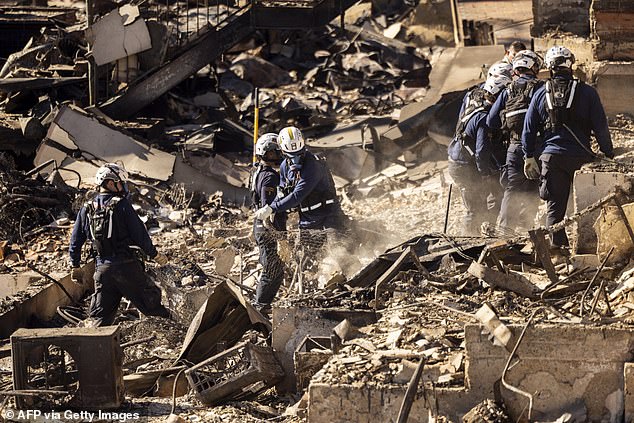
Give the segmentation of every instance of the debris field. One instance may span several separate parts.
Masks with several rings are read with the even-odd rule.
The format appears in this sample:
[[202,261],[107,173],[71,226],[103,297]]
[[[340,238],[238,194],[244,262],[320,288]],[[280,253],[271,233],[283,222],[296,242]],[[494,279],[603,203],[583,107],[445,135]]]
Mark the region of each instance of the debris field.
[[[364,1],[203,1],[93,2],[0,0],[0,110],[0,422],[32,421],[19,411],[62,412],[57,421],[237,422],[383,422],[634,421],[634,231],[634,124],[630,90],[634,89],[632,5],[606,1]],[[462,234],[463,202],[448,173],[447,147],[455,131],[461,101],[467,90],[485,79],[487,67],[500,60],[513,40],[523,40],[541,54],[555,42],[578,48],[577,75],[597,88],[608,116],[617,162],[589,163],[576,173],[566,219],[556,227],[546,227],[544,201],[530,231],[484,225],[480,237]],[[352,223],[344,242],[329,242],[317,257],[306,257],[296,213],[289,213],[287,229],[275,235],[285,278],[269,311],[255,305],[256,291],[263,270],[253,233],[254,217],[250,186],[255,135],[289,126],[301,128],[310,150],[324,157],[332,174],[341,207]],[[122,162],[129,175],[129,199],[159,251],[168,255],[167,265],[145,260],[144,269],[158,287],[171,318],[146,316],[124,297],[113,326],[90,327],[88,313],[94,288],[94,259],[85,248],[82,260],[83,284],[71,280],[68,247],[78,211],[95,195],[94,174],[101,165]],[[564,227],[571,241],[570,254],[558,254],[548,249],[548,234]]]

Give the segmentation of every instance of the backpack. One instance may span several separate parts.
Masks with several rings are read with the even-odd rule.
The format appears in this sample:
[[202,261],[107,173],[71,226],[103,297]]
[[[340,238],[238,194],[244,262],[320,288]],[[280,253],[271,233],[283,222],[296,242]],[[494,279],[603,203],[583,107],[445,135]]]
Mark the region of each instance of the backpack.
[[467,101],[464,109],[458,120],[456,127],[456,137],[460,139],[462,147],[468,152],[471,157],[475,156],[474,145],[475,140],[471,140],[466,134],[465,132],[467,125],[470,120],[476,113],[489,110],[491,106],[485,99],[486,92],[483,88],[476,86],[467,92]]
[[121,197],[114,196],[107,203],[101,206],[94,200],[86,204],[88,222],[91,235],[93,239],[93,249],[99,257],[112,257],[119,251],[119,247],[114,230],[113,216],[116,206],[121,202]]
[[[333,177],[325,158],[317,154],[313,154],[318,166],[320,167],[322,177],[327,178],[326,185],[323,190],[319,190],[316,188],[304,198],[300,204],[299,210],[303,212],[315,210],[315,206],[322,207],[334,204],[338,201]],[[295,175],[295,177],[285,188],[284,194],[287,195],[293,191],[299,179],[298,175]]]
[[574,100],[577,87],[584,82],[574,79],[570,80],[556,78],[547,81],[545,97],[546,109],[548,116],[545,127],[551,131],[560,129],[570,124],[574,116]]
[[540,87],[543,81],[536,79],[532,79],[523,84],[519,84],[515,80],[507,89],[508,94],[505,107],[502,113],[502,124],[503,129],[507,130],[511,139],[516,140],[521,139],[525,117],[533,95],[536,89]]

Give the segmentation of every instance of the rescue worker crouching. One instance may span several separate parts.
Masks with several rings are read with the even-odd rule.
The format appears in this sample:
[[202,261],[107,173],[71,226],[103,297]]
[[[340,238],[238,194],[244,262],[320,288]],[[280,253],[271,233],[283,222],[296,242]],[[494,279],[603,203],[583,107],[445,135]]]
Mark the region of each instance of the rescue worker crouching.
[[493,222],[497,216],[499,207],[498,201],[501,189],[496,176],[499,170],[501,158],[496,158],[494,154],[495,147],[493,143],[491,131],[486,124],[486,118],[489,110],[496,97],[503,88],[510,83],[511,79],[505,76],[488,78],[483,87],[476,87],[471,91],[468,105],[459,117],[455,135],[448,148],[448,170],[451,177],[460,190],[463,203],[466,209],[463,224],[465,235],[479,235],[481,224],[486,221]]
[[504,189],[498,220],[500,226],[513,229],[518,228],[527,229],[532,228],[539,205],[538,186],[536,181],[527,179],[524,174],[524,153],[521,143],[521,139],[526,113],[531,100],[534,94],[543,84],[542,80],[537,79],[537,75],[541,66],[541,58],[531,50],[524,50],[516,53],[513,60],[513,72],[517,78],[499,95],[496,101],[492,106],[487,119],[487,126],[493,130],[502,130],[508,139],[508,147],[506,157],[506,163],[502,171],[501,182]]
[[[284,274],[284,266],[278,254],[277,247],[277,237],[275,231],[284,231],[286,223],[286,213],[276,213],[268,217],[271,221],[255,218],[254,223],[254,237],[259,248],[259,261],[263,268],[256,290],[256,307],[262,310],[267,310],[275,297],[282,283]],[[280,149],[277,142],[278,134],[268,133],[261,136],[257,141],[255,147],[255,153],[258,160],[251,180],[252,198],[254,207],[258,209],[271,204],[275,198],[280,181],[280,176],[276,169],[280,164],[282,159]]]
[[[571,51],[564,47],[554,46],[549,49],[545,57],[545,64],[550,71],[551,77],[534,95],[529,106],[523,128],[522,143],[525,154],[525,163],[524,168],[527,178],[540,179],[539,192],[541,198],[547,202],[547,225],[552,226],[564,219],[574,174],[582,165],[591,161],[597,156],[591,150],[590,135],[594,133],[600,149],[608,158],[613,158],[613,148],[605,113],[598,94],[595,89],[573,77],[572,66],[575,60]],[[562,252],[562,247],[568,247],[568,239],[564,229],[552,234],[551,242],[554,250]],[[537,160],[537,135],[540,132],[544,133],[543,150],[540,156],[541,170]]]
[[286,127],[279,132],[278,142],[284,157],[280,169],[280,187],[281,193],[272,203],[265,206],[256,211],[256,218],[262,220],[267,218],[274,213],[285,213],[297,208],[299,212],[299,226],[302,245],[308,248],[320,249],[326,241],[328,232],[341,233],[346,229],[347,218],[342,210],[337,197],[333,178],[324,159],[319,157],[307,150],[304,138],[300,130],[295,127]]
[[79,212],[72,232],[69,250],[72,265],[71,278],[76,281],[81,280],[83,275],[80,266],[82,246],[87,240],[91,241],[96,262],[94,277],[95,290],[90,303],[89,316],[95,326],[107,326],[114,322],[117,310],[122,297],[127,297],[142,314],[170,318],[170,312],[161,303],[161,290],[144,271],[143,265],[130,248],[139,247],[149,257],[159,264],[165,264],[169,261],[165,255],[157,252],[144,225],[127,199],[127,173],[123,167],[111,162],[98,168],[95,178],[98,193],[93,199],[85,204]]

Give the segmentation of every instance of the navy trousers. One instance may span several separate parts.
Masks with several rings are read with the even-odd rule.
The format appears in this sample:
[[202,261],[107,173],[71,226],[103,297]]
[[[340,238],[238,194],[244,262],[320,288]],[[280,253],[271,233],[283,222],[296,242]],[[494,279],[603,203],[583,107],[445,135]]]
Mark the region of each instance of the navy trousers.
[[95,286],[95,292],[91,299],[89,314],[96,322],[97,326],[107,326],[113,323],[122,297],[127,297],[142,314],[149,316],[170,317],[170,312],[161,303],[161,290],[144,271],[142,263],[132,258],[129,262],[97,265],[94,276]]
[[271,304],[277,293],[282,283],[284,274],[284,266],[277,252],[277,241],[275,235],[275,231],[264,227],[261,221],[256,220],[254,223],[254,236],[259,249],[259,263],[264,267],[256,288],[256,306],[263,306]]
[[[588,157],[571,156],[545,153],[540,156],[541,166],[541,172],[539,192],[541,198],[547,202],[547,227],[562,221],[566,214],[567,205],[575,171],[581,168],[586,163],[590,161]],[[555,246],[569,246],[568,239],[565,230],[561,230],[552,234],[552,244]]]

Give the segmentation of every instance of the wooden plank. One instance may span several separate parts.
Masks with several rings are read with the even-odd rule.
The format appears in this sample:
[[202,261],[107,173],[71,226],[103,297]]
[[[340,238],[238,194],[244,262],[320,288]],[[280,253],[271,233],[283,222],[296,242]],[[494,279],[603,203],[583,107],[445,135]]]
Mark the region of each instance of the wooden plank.
[[559,280],[558,276],[554,268],[550,254],[548,245],[545,237],[547,232],[541,228],[529,231],[529,235],[534,246],[536,252],[549,278],[553,283]]
[[400,270],[405,262],[411,259],[411,255],[413,251],[411,246],[408,246],[401,254],[398,258],[387,271],[380,276],[377,280],[375,286],[375,308],[378,308],[380,290],[383,285],[393,279]]
[[503,273],[473,261],[467,271],[468,273],[488,283],[488,284],[497,288],[513,292],[528,298],[536,298],[537,296],[538,288],[527,280],[512,272],[508,274]]

